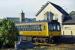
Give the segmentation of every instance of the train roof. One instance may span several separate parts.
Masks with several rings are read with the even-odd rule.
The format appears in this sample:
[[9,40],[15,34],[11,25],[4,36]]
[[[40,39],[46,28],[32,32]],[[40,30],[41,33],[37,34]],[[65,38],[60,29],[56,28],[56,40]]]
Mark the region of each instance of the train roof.
[[54,24],[59,24],[61,23],[57,22],[57,20],[51,20],[53,21],[48,22],[50,21],[41,21],[29,22],[19,22],[15,24],[39,24],[37,23],[41,24],[45,23]]
[[53,20],[51,21],[40,21],[28,22],[17,22],[17,24],[22,23],[31,23],[42,22],[52,22],[53,24],[53,22],[57,23],[57,20]]
[[42,24],[46,24],[48,22],[44,21],[37,21],[35,22],[20,22],[15,24],[18,25],[31,25],[34,24],[32,25],[36,24],[37,25]]

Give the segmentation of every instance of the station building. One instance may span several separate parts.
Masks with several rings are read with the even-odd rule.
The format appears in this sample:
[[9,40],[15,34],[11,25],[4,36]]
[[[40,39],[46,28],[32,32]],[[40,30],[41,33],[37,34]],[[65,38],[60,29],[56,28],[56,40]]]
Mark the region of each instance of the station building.
[[64,9],[57,5],[51,2],[47,2],[46,4],[42,6],[40,10],[37,12],[36,17],[36,21],[41,21],[41,20],[45,21],[43,20],[50,22],[48,21],[55,20],[56,20],[60,23],[61,27],[61,35],[70,36],[68,35],[73,35],[74,37],[75,33],[75,17],[73,16],[74,17],[69,16],[69,15]]

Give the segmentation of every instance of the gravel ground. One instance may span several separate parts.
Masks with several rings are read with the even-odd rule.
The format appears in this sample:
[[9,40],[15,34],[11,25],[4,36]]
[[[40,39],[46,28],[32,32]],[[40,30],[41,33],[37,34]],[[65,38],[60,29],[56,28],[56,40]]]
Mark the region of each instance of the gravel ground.
[[[32,49],[24,49],[27,50],[75,50],[75,44],[60,44],[62,45],[57,45],[45,46],[39,46]],[[0,49],[1,50],[17,50],[15,49]],[[22,49],[21,48],[21,50],[22,50]]]

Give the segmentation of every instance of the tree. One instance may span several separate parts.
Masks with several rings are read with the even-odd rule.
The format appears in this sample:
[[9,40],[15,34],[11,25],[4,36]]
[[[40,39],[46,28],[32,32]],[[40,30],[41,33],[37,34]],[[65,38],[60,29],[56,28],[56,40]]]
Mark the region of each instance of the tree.
[[[3,20],[0,24],[0,38],[1,36],[0,40],[3,46],[8,45],[9,47],[14,45],[16,40],[17,40],[18,32],[15,26],[15,23],[9,20]],[[10,46],[10,44],[11,44],[11,45]]]
[[75,16],[75,11],[72,11],[68,14],[71,16]]

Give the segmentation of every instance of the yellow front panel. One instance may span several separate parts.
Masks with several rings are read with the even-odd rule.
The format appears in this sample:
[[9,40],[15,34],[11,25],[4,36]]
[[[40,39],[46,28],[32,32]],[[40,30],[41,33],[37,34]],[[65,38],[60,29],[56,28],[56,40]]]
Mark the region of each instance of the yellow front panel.
[[61,34],[61,32],[59,31],[54,31],[56,32],[52,32],[52,36],[60,36]]
[[61,32],[59,31],[49,31],[49,35],[52,36],[60,36],[61,34]]

